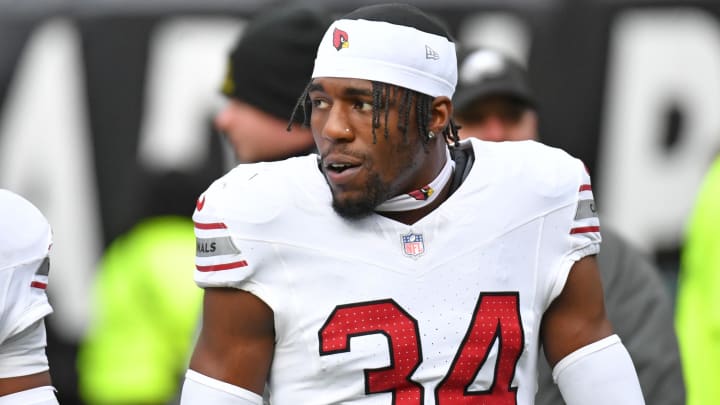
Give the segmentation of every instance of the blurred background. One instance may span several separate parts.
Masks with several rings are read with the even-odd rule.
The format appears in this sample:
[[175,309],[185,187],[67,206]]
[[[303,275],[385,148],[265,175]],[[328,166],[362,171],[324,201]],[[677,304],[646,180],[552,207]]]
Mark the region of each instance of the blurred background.
[[[204,187],[230,167],[233,158],[212,126],[212,118],[223,101],[219,93],[228,51],[248,20],[269,1],[231,0],[0,0],[0,186],[23,194],[45,212],[54,227],[52,282],[48,292],[56,312],[48,318],[51,373],[63,404],[77,404],[75,360],[77,344],[85,332],[91,310],[90,287],[100,256],[110,241],[128,229],[150,209],[142,196],[162,173],[186,173]],[[717,0],[421,0],[407,1],[444,18],[461,46],[491,46],[526,62],[540,106],[540,135],[545,143],[562,148],[583,160],[591,171],[602,222],[613,227],[657,260],[672,292],[675,285],[684,228],[700,182],[720,146],[720,4]],[[305,0],[339,13],[377,1],[331,0]]]

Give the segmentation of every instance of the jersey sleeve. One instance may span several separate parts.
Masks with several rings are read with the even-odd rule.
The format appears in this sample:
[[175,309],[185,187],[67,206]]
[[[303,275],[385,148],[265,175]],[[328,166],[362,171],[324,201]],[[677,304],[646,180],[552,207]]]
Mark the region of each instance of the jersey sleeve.
[[584,257],[599,253],[601,240],[599,217],[593,194],[591,179],[587,169],[581,161],[573,158],[568,164],[567,193],[567,204],[547,216],[544,228],[543,248],[553,254],[547,256],[550,263],[545,264],[554,269],[553,275],[550,279],[549,294],[546,298],[548,304],[561,293],[573,264]]
[[49,269],[49,258],[45,257],[40,259],[13,267],[0,270],[0,288],[6,292],[0,301],[0,316],[2,320],[0,324],[0,345],[7,340],[20,333],[28,327],[52,312],[52,308],[49,303],[45,289],[48,283]]
[[569,231],[570,243],[570,257],[574,262],[585,256],[598,253],[600,248],[601,239],[599,219],[592,189],[591,179],[586,167],[579,161],[575,161],[583,167],[579,171],[580,179],[580,183],[577,189],[575,210],[575,214],[571,221],[571,226]]
[[196,243],[195,272],[194,277],[197,284],[201,287],[231,287],[238,288],[251,274],[252,268],[245,252],[238,247],[234,239],[230,224],[230,219],[223,211],[223,199],[225,195],[212,187],[199,197],[193,217]]
[[214,287],[229,287],[243,290],[255,295],[273,309],[283,304],[284,298],[276,294],[277,286],[288,281],[285,263],[279,247],[291,243],[287,236],[307,226],[297,215],[297,208],[304,205],[298,201],[303,197],[298,195],[295,179],[317,171],[317,161],[312,155],[306,157],[289,159],[284,161],[241,164],[216,181],[199,197],[193,217],[196,242],[196,252],[194,278],[197,285],[203,288]]
[[248,285],[252,283],[261,267],[272,262],[273,252],[272,243],[258,237],[258,228],[270,227],[282,203],[277,196],[270,191],[276,187],[266,174],[264,165],[242,165],[214,183],[208,190],[199,197],[193,217],[196,242],[195,281],[201,287],[228,287],[252,290]]

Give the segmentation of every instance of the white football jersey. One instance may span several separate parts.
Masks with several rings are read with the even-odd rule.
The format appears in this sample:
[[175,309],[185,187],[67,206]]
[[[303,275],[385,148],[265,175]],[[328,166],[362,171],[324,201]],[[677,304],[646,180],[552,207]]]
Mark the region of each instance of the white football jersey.
[[314,155],[279,162],[241,165],[214,183],[200,198],[194,216],[197,244],[195,281],[202,287],[232,287],[252,292],[274,311],[276,344],[269,385],[272,404],[530,404],[534,401],[541,315],[561,291],[573,262],[599,251],[600,234],[589,178],[583,163],[560,150],[531,141],[496,143],[471,140],[476,162],[465,181],[442,205],[413,225],[406,225],[375,214],[360,220],[344,220],[332,210],[330,192]]
[[52,243],[52,234],[50,226],[43,214],[31,203],[18,195],[7,190],[0,189],[0,292],[0,361],[0,378],[12,377],[36,373],[47,369],[47,360],[38,366],[28,348],[45,346],[44,325],[41,333],[30,333],[29,337],[22,334],[29,328],[37,329],[37,322],[52,312],[45,290],[48,284],[49,266],[49,253]]

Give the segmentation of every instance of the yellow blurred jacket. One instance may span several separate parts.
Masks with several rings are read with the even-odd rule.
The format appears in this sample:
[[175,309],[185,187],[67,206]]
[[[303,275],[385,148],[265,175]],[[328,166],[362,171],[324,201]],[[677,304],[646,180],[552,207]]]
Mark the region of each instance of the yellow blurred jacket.
[[717,380],[720,375],[720,157],[715,161],[703,182],[687,228],[686,240],[682,250],[676,309],[676,328],[680,346],[687,391],[687,405],[697,405],[720,404],[720,385]]
[[110,404],[167,404],[177,397],[184,372],[187,366],[198,327],[203,291],[193,281],[195,246],[193,223],[189,217],[165,216],[144,220],[112,243],[104,255],[95,282],[93,301],[93,319],[85,341],[80,345],[77,363],[81,396],[89,405]]

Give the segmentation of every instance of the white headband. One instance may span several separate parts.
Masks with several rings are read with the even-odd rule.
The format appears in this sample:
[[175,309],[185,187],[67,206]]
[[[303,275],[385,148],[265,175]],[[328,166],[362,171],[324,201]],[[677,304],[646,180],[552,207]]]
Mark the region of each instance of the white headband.
[[334,22],[323,37],[318,50],[312,78],[327,77],[355,78],[387,83],[410,89],[433,97],[442,96],[452,97],[457,81],[457,65],[455,44],[443,36],[427,33],[411,27],[376,21],[340,19]]

